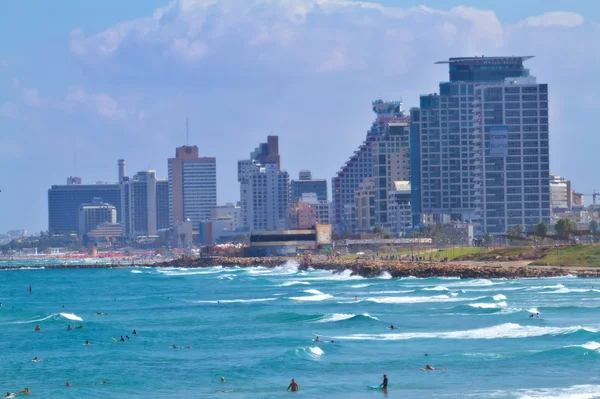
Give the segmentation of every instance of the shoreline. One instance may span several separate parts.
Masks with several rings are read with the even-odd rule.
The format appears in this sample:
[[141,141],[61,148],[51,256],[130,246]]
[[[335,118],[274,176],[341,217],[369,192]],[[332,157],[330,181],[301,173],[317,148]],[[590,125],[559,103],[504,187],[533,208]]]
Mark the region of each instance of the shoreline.
[[582,278],[600,278],[600,269],[573,267],[526,266],[500,266],[493,264],[474,264],[428,262],[410,262],[394,260],[341,259],[337,258],[329,259],[314,259],[306,261],[301,258],[252,258],[230,257],[188,257],[164,262],[131,264],[58,264],[23,266],[7,266],[0,269],[5,270],[34,269],[83,269],[157,267],[166,268],[182,267],[189,268],[200,268],[220,266],[229,267],[233,266],[246,267],[252,267],[261,266],[271,268],[282,266],[291,261],[298,263],[299,269],[304,270],[311,268],[318,270],[328,270],[338,274],[347,270],[353,275],[369,278],[379,277],[388,272],[392,278],[416,277],[421,278],[446,277],[463,278],[505,278],[509,279],[558,277],[572,275]]

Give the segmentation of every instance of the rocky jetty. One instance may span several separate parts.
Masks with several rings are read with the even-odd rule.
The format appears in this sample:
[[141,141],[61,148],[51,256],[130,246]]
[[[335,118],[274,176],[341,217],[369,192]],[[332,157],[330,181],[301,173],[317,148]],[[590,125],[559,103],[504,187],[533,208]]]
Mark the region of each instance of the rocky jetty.
[[[254,258],[232,257],[187,257],[179,259],[155,264],[91,264],[45,265],[45,269],[84,268],[117,268],[140,267],[175,267],[196,268],[222,266],[226,267],[231,266],[250,267],[254,266],[273,267],[281,266],[291,261],[296,262],[301,270],[310,268],[322,270],[328,270],[339,273],[349,270],[352,274],[367,277],[378,277],[387,272],[393,278],[409,277],[410,276],[422,278],[437,277],[478,278],[505,278],[510,279],[556,277],[568,275],[574,275],[578,277],[600,278],[600,269],[591,268],[587,269],[562,267],[509,267],[471,264],[467,265],[430,262],[411,262],[394,260],[368,259],[351,259],[339,258],[319,259],[315,258],[308,260],[300,258]],[[22,269],[18,266],[10,266],[2,269]]]

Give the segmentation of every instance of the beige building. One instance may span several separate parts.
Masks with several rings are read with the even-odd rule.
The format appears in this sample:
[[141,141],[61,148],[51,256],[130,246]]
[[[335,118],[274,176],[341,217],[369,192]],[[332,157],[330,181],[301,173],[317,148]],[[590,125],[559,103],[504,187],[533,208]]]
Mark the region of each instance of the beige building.
[[216,157],[199,157],[199,151],[197,146],[185,146],[176,148],[176,156],[168,160],[169,188],[169,226],[175,226],[176,223],[189,219],[196,228],[200,221],[210,219],[212,210],[217,204]]
[[99,198],[94,198],[93,203],[80,205],[78,212],[78,232],[80,236],[82,236],[95,229],[99,225],[105,223],[116,223],[116,207],[112,205],[104,203]]
[[376,192],[375,178],[365,178],[355,192],[355,207],[356,222],[355,224],[357,232],[367,232],[372,230],[376,226],[375,203],[375,190]]

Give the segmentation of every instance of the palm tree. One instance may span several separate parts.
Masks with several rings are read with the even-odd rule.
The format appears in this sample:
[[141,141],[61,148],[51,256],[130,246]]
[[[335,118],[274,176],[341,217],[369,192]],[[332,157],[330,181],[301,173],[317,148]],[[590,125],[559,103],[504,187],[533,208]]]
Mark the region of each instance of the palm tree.
[[548,230],[548,226],[544,221],[540,221],[536,226],[535,233],[536,236],[543,238],[547,235]]
[[556,224],[554,228],[559,238],[564,240],[568,240],[572,232],[576,230],[576,224],[573,220],[565,219],[559,219]]
[[599,226],[598,222],[595,220],[591,220],[589,224],[589,228],[593,235],[594,233],[594,235],[598,234],[598,230]]
[[515,230],[515,235],[519,237],[522,236],[525,231],[525,229],[523,225],[520,224],[516,226],[514,230]]

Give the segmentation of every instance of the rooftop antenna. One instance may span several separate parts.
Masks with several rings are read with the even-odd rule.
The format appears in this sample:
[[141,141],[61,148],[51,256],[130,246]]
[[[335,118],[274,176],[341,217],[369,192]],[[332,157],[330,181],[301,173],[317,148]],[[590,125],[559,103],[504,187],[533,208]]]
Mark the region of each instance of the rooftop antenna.
[[186,118],[186,146],[190,145],[189,144],[189,120],[187,116]]

